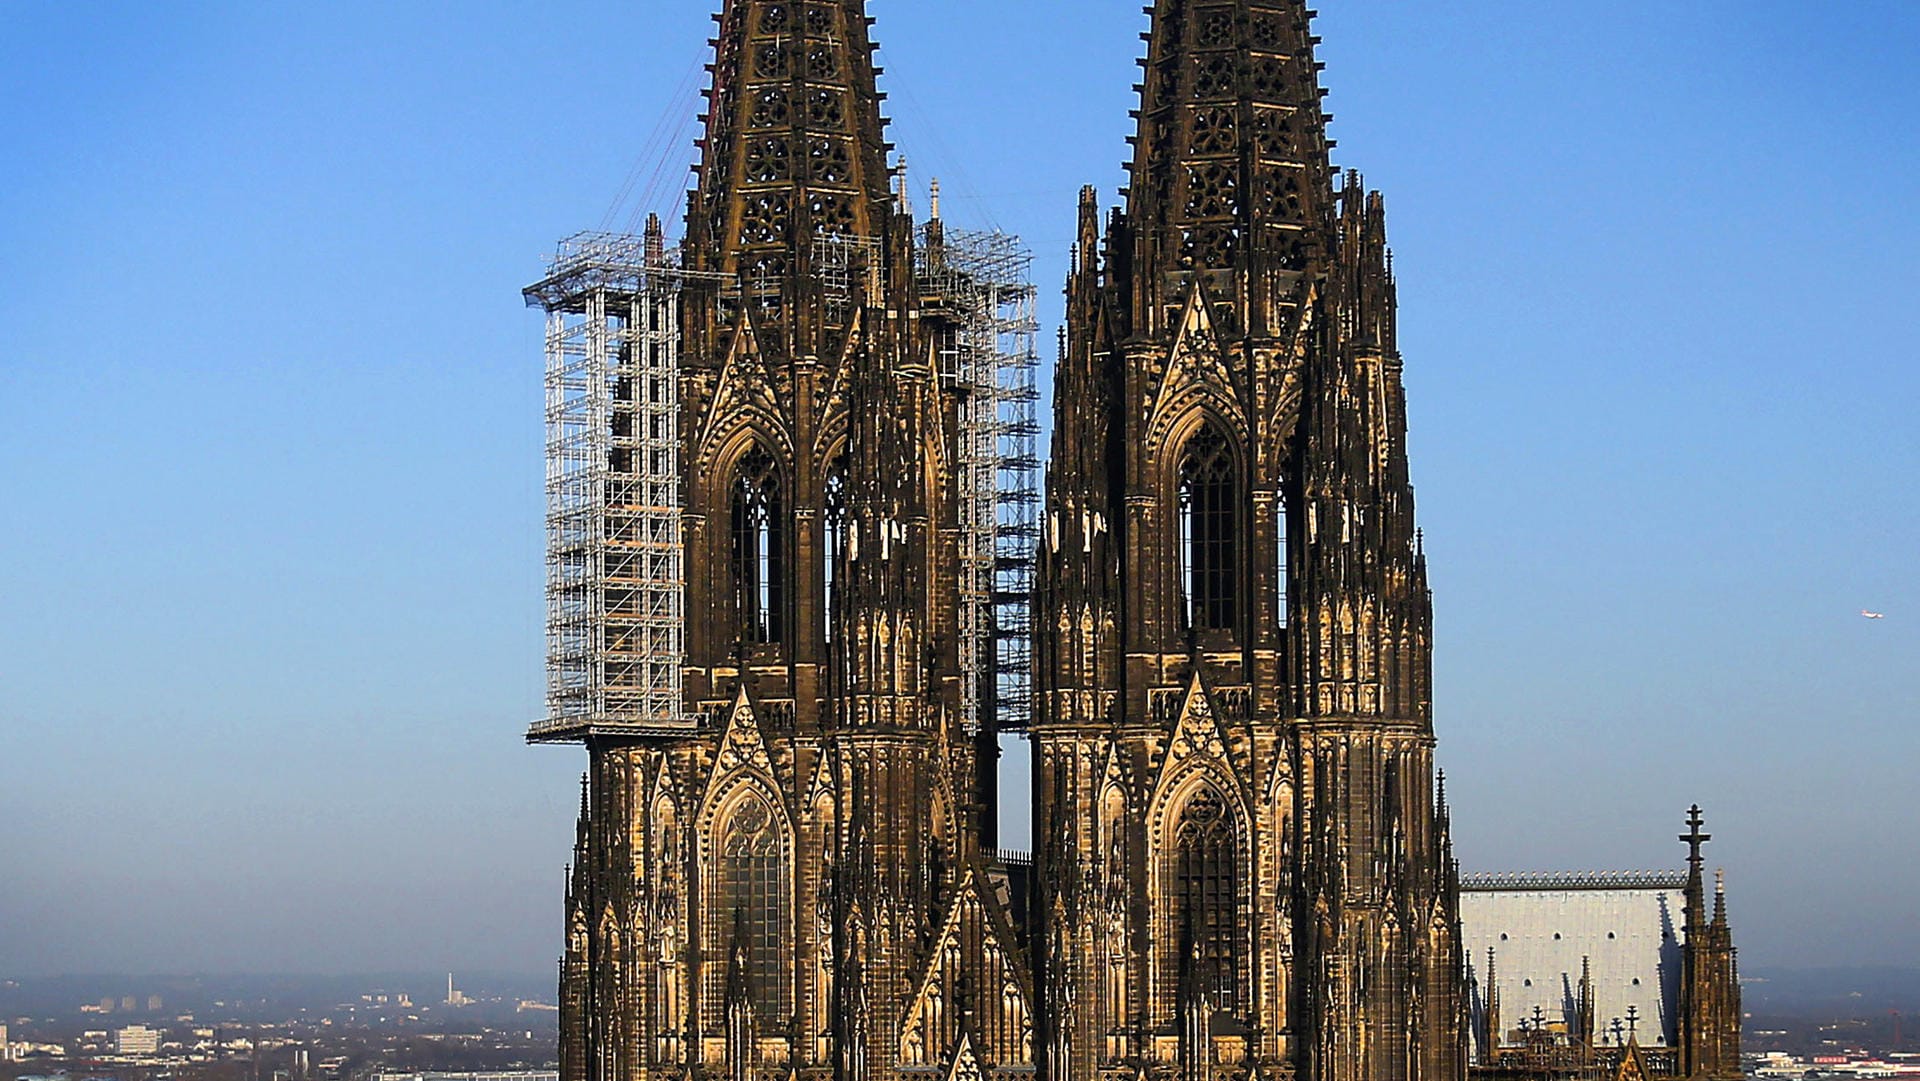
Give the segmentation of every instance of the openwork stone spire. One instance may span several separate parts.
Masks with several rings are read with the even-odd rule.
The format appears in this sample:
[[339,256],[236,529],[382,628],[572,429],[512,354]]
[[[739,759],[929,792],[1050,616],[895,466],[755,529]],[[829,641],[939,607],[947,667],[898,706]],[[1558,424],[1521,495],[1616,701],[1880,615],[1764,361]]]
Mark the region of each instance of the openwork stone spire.
[[689,269],[737,274],[744,303],[776,355],[787,342],[796,356],[813,351],[822,323],[844,322],[844,305],[813,304],[816,239],[825,236],[877,241],[884,233],[890,205],[884,129],[865,4],[859,0],[730,0],[719,16],[698,185],[689,207],[687,243]]
[[[1134,227],[1136,268],[1148,303],[1177,306],[1180,298],[1164,288],[1168,275],[1196,271],[1246,275],[1253,301],[1285,290],[1321,248],[1319,229],[1331,205],[1332,181],[1309,10],[1298,0],[1160,0],[1154,5],[1129,195],[1129,217]],[[1148,310],[1146,330],[1162,326],[1167,314]]]

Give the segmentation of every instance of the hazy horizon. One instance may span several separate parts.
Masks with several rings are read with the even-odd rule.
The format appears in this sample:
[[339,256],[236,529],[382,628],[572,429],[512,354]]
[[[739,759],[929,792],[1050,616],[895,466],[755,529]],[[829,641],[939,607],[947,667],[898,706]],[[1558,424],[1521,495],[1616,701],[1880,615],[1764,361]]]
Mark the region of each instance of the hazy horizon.
[[[320,9],[20,3],[0,11],[0,273],[0,508],[0,978],[89,971],[546,970],[557,956],[582,752],[520,743],[542,704],[541,322],[518,297],[560,236],[676,215],[715,2],[437,6],[349,2]],[[1825,968],[1920,956],[1920,845],[1911,795],[1920,758],[1919,382],[1907,312],[1920,283],[1920,142],[1912,138],[1920,9],[1900,2],[1559,5],[1327,3],[1318,22],[1338,161],[1385,191],[1399,282],[1415,480],[1436,595],[1435,724],[1467,871],[1679,868],[1685,807],[1704,806],[1744,968]],[[937,175],[949,220],[1017,232],[1035,249],[1044,320],[1052,333],[1081,184],[1117,204],[1144,18],[1135,4],[982,0],[964,9],[881,0],[873,5],[893,128],[919,190]]]

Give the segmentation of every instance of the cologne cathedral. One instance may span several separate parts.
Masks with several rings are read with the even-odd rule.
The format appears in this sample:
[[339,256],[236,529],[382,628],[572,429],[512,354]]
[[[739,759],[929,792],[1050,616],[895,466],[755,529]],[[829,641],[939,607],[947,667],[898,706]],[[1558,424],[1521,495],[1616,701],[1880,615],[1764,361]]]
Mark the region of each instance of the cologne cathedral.
[[1447,810],[1432,767],[1430,599],[1408,472],[1395,291],[1381,196],[1331,167],[1309,12],[1302,0],[1159,0],[1152,7],[1130,181],[1117,211],[1082,195],[1031,596],[1032,859],[994,849],[998,728],[983,698],[968,602],[967,387],[941,361],[965,329],[939,213],[921,223],[894,182],[865,0],[727,0],[718,19],[699,166],[677,252],[656,224],[636,249],[583,242],[528,297],[549,312],[550,716],[532,735],[589,749],[561,972],[563,1081],[1046,1077],[1058,1081],[1463,1081],[1470,1019]]

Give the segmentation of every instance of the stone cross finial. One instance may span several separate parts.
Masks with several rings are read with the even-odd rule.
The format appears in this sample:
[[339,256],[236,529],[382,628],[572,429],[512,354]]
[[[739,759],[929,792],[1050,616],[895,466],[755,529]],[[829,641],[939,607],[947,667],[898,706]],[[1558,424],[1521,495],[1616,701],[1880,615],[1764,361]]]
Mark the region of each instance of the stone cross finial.
[[1701,808],[1696,804],[1690,808],[1688,818],[1689,832],[1680,836],[1680,840],[1688,844],[1690,850],[1689,864],[1698,869],[1702,862],[1702,845],[1711,839],[1711,835],[1701,832],[1704,820]]

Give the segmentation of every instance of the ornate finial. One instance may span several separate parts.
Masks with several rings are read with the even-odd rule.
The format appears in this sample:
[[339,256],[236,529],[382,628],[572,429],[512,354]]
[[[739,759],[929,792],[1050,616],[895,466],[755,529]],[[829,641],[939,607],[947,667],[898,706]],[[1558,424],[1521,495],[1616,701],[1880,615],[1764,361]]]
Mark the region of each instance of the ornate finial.
[[1637,1005],[1629,1005],[1627,1011],[1626,1018],[1628,1029],[1630,1039],[1637,1039],[1637,1024],[1639,1019]]
[[1703,844],[1711,840],[1711,835],[1701,831],[1704,821],[1702,811],[1697,803],[1690,807],[1687,821],[1689,832],[1680,836],[1680,840],[1689,845],[1689,863],[1697,874],[1702,862],[1701,848]]

